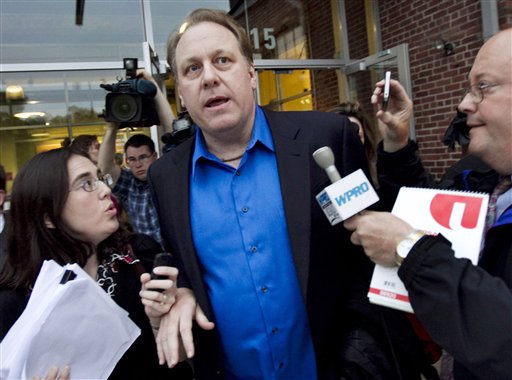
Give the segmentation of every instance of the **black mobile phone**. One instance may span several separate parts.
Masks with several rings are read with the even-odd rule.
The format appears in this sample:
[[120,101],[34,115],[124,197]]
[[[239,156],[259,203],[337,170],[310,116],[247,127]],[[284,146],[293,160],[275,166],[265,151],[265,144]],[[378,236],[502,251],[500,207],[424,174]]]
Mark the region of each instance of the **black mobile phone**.
[[390,86],[391,72],[389,71],[388,70],[385,74],[385,80],[384,85],[383,96],[382,109],[385,111],[387,107],[388,102],[390,93]]
[[[173,256],[169,253],[163,252],[165,253],[158,253],[155,257],[153,263],[153,268],[160,266],[174,266],[174,260]],[[151,273],[151,279],[167,279],[167,276],[157,275],[152,270]]]

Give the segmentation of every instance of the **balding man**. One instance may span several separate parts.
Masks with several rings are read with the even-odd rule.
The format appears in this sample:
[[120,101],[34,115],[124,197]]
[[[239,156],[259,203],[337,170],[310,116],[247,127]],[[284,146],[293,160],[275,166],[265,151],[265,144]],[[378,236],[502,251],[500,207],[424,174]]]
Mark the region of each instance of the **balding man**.
[[[495,171],[495,188],[501,188],[501,194],[497,196],[495,221],[489,225],[478,266],[473,265],[469,260],[455,258],[450,242],[440,235],[429,236],[389,213],[366,212],[345,222],[347,228],[354,231],[350,240],[363,246],[367,255],[376,263],[387,266],[400,265],[398,273],[407,288],[411,302],[417,316],[435,341],[454,357],[454,379],[512,379],[512,190],[505,185],[511,181],[512,166],[512,28],[497,33],[482,46],[469,73],[467,91],[459,106],[460,111],[466,113],[470,136],[469,153],[479,157]],[[391,87],[391,103],[386,112],[379,110],[377,116],[386,126],[383,130],[384,140],[379,159],[379,176],[384,179],[384,186],[394,182],[398,190],[398,185],[423,186],[421,162],[416,158],[416,145],[409,141],[408,130],[412,104],[401,85],[394,80]],[[382,83],[378,83],[372,99],[372,103],[378,103],[382,97]],[[464,188],[461,181],[460,189],[478,191],[480,188]],[[405,241],[410,244],[403,250]]]

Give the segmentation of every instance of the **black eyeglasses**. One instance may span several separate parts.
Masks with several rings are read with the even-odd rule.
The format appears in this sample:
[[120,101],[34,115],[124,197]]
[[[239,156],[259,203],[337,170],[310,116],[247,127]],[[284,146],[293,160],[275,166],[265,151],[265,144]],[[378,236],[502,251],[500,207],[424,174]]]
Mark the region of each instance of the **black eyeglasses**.
[[82,189],[87,192],[92,192],[96,190],[97,190],[99,182],[103,182],[105,184],[110,188],[113,183],[113,180],[110,174],[106,174],[104,175],[100,175],[99,174],[97,178],[87,178],[83,179],[77,187],[69,191],[75,191],[81,189]]
[[493,84],[483,83],[479,83],[477,84],[471,85],[466,89],[464,90],[463,95],[463,100],[469,92],[470,96],[471,95],[473,101],[478,104],[482,102],[485,94],[489,89],[503,85],[504,84]]

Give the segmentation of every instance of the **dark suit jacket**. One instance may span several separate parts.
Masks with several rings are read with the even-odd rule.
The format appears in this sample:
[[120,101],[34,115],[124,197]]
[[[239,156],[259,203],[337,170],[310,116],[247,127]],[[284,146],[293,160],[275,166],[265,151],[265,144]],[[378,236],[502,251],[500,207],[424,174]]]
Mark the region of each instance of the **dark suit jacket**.
[[[331,183],[326,174],[313,160],[312,153],[322,146],[330,146],[334,153],[338,170],[343,176],[363,167],[369,179],[365,154],[356,129],[345,117],[330,113],[310,112],[282,112],[264,111],[273,137],[285,212],[293,258],[307,309],[320,379],[334,378],[340,361],[336,357],[340,347],[345,305],[349,297],[354,297],[352,282],[357,281],[361,285],[357,288],[365,299],[371,272],[367,259],[360,249],[349,242],[349,234],[340,224],[331,227],[316,201],[315,195]],[[189,211],[189,173],[195,138],[190,138],[152,164],[149,174],[149,178],[166,248],[176,255],[180,272],[180,285],[192,288],[200,305],[210,320],[214,319],[201,273],[201,267],[195,251],[191,233]],[[205,332],[198,329],[195,333],[197,378],[213,379],[220,373],[216,355],[220,351],[216,342],[216,332]]]

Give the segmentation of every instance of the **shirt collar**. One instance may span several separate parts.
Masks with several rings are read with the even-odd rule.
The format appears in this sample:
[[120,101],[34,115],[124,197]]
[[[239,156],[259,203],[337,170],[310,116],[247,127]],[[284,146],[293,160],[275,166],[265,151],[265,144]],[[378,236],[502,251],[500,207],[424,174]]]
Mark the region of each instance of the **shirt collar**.
[[[268,123],[262,110],[259,106],[256,106],[255,119],[251,138],[246,149],[246,152],[254,148],[257,143],[261,144],[269,150],[274,152],[274,146],[272,137]],[[194,174],[195,168],[198,162],[202,158],[221,163],[221,161],[214,155],[208,151],[202,132],[199,126],[196,130],[196,138],[192,160],[192,179]]]
[[256,111],[255,122],[252,136],[248,144],[246,151],[249,151],[255,147],[258,142],[267,149],[273,152],[275,151],[272,137],[268,123],[262,110],[258,105]]
[[131,173],[133,178],[133,182],[134,186],[145,189],[145,188],[149,188],[149,182],[146,180],[141,180],[138,178],[132,173]]

